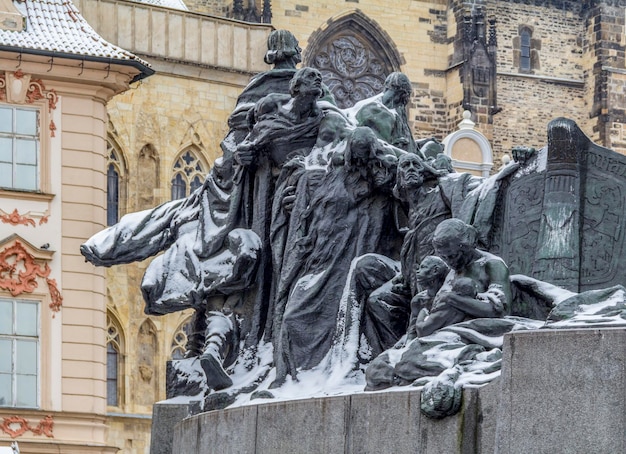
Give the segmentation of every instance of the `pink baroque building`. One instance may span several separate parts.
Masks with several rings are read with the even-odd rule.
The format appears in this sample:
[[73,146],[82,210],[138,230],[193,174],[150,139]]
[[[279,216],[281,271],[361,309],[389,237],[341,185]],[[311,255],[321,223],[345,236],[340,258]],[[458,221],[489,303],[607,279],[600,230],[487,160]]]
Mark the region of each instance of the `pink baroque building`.
[[106,144],[107,122],[106,103],[115,95],[128,90],[131,84],[154,73],[144,60],[100,38],[68,0],[0,0],[0,447],[7,447],[16,440],[22,453],[110,453],[118,450],[106,445],[106,308],[104,271],[85,264],[79,251],[79,245],[106,225]]

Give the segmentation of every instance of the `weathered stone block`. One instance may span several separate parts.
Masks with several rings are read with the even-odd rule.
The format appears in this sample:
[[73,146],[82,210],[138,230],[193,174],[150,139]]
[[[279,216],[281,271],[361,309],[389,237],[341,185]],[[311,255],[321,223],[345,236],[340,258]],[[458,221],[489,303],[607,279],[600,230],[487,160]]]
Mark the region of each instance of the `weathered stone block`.
[[511,454],[520,453],[609,453],[626,452],[626,328],[600,329],[522,332],[505,336],[502,375],[502,395],[499,405],[495,452]]
[[190,420],[197,419],[198,423],[198,454],[209,452],[236,454],[246,454],[255,452],[257,433],[257,406],[247,406],[226,411],[212,411],[190,418]]
[[[188,404],[155,403],[153,407],[153,415],[151,433],[151,443],[150,454],[171,454],[172,452],[191,453],[196,451],[184,450],[172,450],[172,442],[174,437],[175,425],[189,415]],[[192,436],[191,432],[186,443],[195,443],[198,436]]]
[[[166,451],[164,447],[160,449],[159,454],[197,454],[207,452],[207,449],[203,450],[199,442],[200,438],[200,427],[201,421],[197,418],[193,417],[184,420],[175,426],[173,436],[173,440],[170,446],[170,451]],[[153,449],[154,441],[153,439],[151,449]]]
[[419,444],[420,432],[420,393],[416,390],[404,392],[389,392],[353,395],[351,399],[350,423],[347,435],[349,452],[415,452],[415,447]]
[[310,399],[301,401],[279,402],[260,406],[258,410],[257,433],[257,453],[282,453],[303,454],[307,453],[344,454],[345,450],[345,435],[347,431],[347,418],[350,402],[350,396],[343,396],[334,398]]

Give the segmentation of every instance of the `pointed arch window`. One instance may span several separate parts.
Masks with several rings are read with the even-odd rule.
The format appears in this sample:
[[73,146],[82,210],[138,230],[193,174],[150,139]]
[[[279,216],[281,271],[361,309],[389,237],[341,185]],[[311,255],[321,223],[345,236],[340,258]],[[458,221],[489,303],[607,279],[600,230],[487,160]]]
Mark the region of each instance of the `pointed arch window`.
[[118,324],[112,318],[109,313],[107,316],[107,405],[112,406],[120,406],[122,391],[122,382],[120,378],[122,374],[123,344],[123,337]]
[[193,323],[192,321],[193,317],[191,316],[181,323],[174,334],[171,345],[170,355],[173,360],[179,359],[183,359],[185,356],[187,346],[188,338],[191,336]]
[[125,169],[124,162],[121,151],[116,147],[111,140],[107,140],[107,226],[111,226],[119,221],[120,215],[125,193],[124,189],[125,173]]
[[206,165],[200,160],[198,151],[190,148],[183,151],[175,161],[173,168],[173,177],[171,181],[171,196],[172,200],[183,198],[188,196],[197,189],[202,186],[206,172]]

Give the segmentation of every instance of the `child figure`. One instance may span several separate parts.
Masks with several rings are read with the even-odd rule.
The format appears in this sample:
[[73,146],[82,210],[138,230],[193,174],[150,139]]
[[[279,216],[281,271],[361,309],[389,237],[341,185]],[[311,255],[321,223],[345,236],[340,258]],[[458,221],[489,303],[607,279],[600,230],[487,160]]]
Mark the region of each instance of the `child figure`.
[[449,267],[438,257],[432,256],[426,256],[414,270],[411,277],[413,281],[411,287],[420,290],[412,299],[410,304],[411,308],[411,313],[407,333],[398,342],[394,347],[401,348],[418,336],[417,329],[417,323],[423,321],[428,315],[435,297],[442,285],[449,271]]

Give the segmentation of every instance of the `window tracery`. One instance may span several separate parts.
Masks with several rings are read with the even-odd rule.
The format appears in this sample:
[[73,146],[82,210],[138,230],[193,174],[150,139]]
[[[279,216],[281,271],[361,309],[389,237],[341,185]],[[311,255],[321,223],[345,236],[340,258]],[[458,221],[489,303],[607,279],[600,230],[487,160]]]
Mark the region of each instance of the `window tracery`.
[[122,153],[110,137],[107,140],[107,226],[110,226],[118,222],[121,215],[125,199],[125,182],[126,172]]
[[198,155],[197,151],[192,148],[188,148],[181,153],[174,163],[173,168],[173,176],[171,182],[171,199],[174,200],[187,197],[202,185],[207,169]]
[[119,162],[114,149],[111,149],[109,155],[107,170],[107,225],[110,226],[118,222],[119,216],[119,185],[120,173],[118,163]]
[[326,29],[315,32],[310,40],[305,57],[305,65],[314,67],[321,71],[324,81],[334,96],[338,106],[342,108],[352,107],[357,102],[383,92],[385,78],[391,73],[400,70],[401,58],[390,38],[376,23],[359,11],[357,11],[333,20]]
[[171,359],[183,359],[185,355],[188,339],[191,334],[192,330],[192,317],[190,316],[181,323],[175,332],[172,340],[170,354]]

